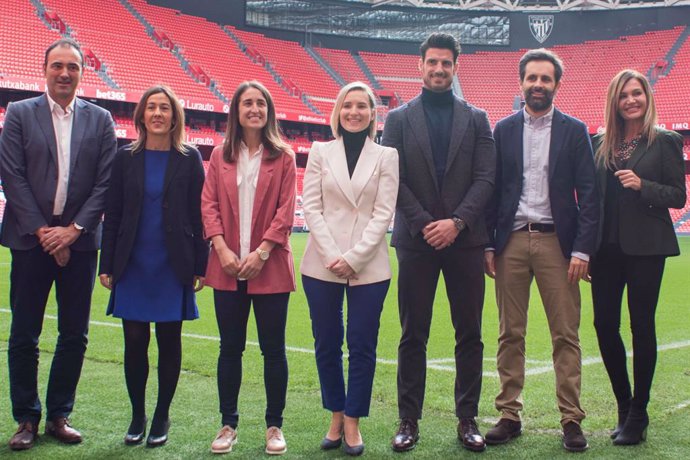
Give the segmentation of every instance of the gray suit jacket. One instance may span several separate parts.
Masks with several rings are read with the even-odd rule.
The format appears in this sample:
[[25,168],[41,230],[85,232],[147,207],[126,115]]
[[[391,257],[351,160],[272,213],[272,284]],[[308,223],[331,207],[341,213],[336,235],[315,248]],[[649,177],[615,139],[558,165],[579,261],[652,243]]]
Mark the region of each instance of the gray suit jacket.
[[[46,95],[11,103],[7,110],[4,127],[0,140],[0,172],[7,201],[0,238],[0,244],[15,250],[28,250],[39,244],[38,238],[32,234],[39,228],[51,223],[58,176],[57,147],[49,104]],[[116,148],[116,140],[113,122],[109,112],[91,103],[76,98],[71,141],[70,174],[66,201],[60,225],[66,226],[75,221],[84,227],[85,231],[71,246],[72,250],[97,250],[100,244],[101,220],[105,204],[105,194],[108,184],[111,164]]]
[[494,143],[488,119],[485,112],[458,98],[454,100],[453,123],[442,190],[437,183],[431,145],[421,98],[419,95],[406,104],[388,113],[381,144],[396,148],[399,155],[400,181],[392,243],[394,247],[422,250],[435,250],[423,238],[421,230],[430,222],[455,216],[465,221],[467,227],[452,245],[459,247],[476,247],[488,242],[484,216],[485,208],[493,192],[495,177],[496,155]]

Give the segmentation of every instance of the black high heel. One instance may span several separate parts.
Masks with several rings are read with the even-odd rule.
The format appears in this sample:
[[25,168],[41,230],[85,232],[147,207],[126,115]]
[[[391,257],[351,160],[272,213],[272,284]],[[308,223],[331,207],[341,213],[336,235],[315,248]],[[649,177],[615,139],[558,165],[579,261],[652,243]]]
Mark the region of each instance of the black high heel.
[[649,423],[648,415],[646,409],[637,408],[632,406],[622,430],[613,441],[613,444],[618,445],[636,445],[646,440],[647,430]]
[[158,447],[163,445],[167,442],[168,438],[168,433],[170,425],[170,419],[158,420],[154,417],[149,434],[146,442],[148,447]]
[[135,445],[139,444],[143,441],[146,434],[146,429],[147,419],[145,416],[141,418],[133,418],[130,424],[126,435],[123,442],[127,445]]
[[618,421],[616,426],[610,435],[611,439],[615,439],[620,433],[622,431],[630,411],[630,400],[618,404]]

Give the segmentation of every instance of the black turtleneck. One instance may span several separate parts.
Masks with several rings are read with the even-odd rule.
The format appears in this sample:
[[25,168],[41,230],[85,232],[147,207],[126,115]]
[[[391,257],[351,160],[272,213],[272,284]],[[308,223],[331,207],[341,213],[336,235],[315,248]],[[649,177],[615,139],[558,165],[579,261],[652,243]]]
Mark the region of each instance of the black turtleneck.
[[349,175],[351,178],[352,176],[366,139],[369,133],[369,126],[365,130],[355,133],[350,132],[341,127],[339,131],[343,138]]
[[441,188],[446,165],[453,120],[453,107],[454,97],[451,89],[440,93],[431,91],[426,88],[422,88],[422,93],[421,97],[424,110],[427,127],[429,134],[438,186]]

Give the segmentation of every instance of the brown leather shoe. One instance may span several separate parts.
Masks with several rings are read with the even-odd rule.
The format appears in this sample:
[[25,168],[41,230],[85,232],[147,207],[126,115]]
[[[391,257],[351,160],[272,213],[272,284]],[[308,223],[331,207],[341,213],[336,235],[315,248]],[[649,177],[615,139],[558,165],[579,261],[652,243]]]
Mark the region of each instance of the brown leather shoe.
[[8,443],[11,450],[26,450],[32,448],[35,440],[38,438],[38,425],[26,420],[25,422],[20,423],[17,430]]
[[59,441],[66,444],[76,444],[82,442],[82,437],[80,432],[71,427],[68,419],[64,417],[60,417],[51,421],[46,421],[45,434],[55,437]]
[[397,432],[392,442],[392,449],[397,452],[405,452],[414,449],[419,439],[419,431],[417,421],[410,419],[402,419]]
[[521,422],[505,418],[501,418],[496,425],[485,434],[485,440],[488,445],[497,445],[507,443],[512,439],[521,435],[522,432],[521,427]]
[[474,418],[464,418],[459,421],[457,430],[458,438],[462,443],[463,447],[471,451],[478,452],[484,451],[486,447],[486,444],[484,439],[479,431],[478,427]]

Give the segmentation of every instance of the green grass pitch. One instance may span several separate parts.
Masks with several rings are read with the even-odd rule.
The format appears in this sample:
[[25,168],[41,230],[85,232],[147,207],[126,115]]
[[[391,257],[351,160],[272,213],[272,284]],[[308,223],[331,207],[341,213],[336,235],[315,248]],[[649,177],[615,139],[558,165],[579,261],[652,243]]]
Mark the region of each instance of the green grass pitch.
[[[198,297],[201,319],[186,323],[183,330],[183,371],[171,412],[172,423],[168,445],[158,449],[125,446],[122,441],[129,422],[130,412],[122,367],[123,343],[119,320],[104,315],[109,292],[97,285],[94,293],[89,345],[72,418],[75,427],[83,432],[84,443],[74,446],[60,446],[52,439],[42,435],[34,449],[25,453],[10,453],[6,443],[16,427],[12,419],[8,392],[6,356],[10,322],[9,299],[10,253],[4,247],[0,251],[0,457],[68,459],[81,458],[212,458],[208,448],[220,424],[216,386],[217,330],[210,289],[204,289]],[[381,320],[377,369],[370,417],[361,423],[368,458],[441,458],[481,456],[485,458],[568,458],[573,455],[562,450],[551,360],[550,337],[538,294],[533,288],[527,339],[528,373],[524,395],[524,434],[506,446],[488,447],[483,455],[464,451],[456,439],[453,397],[453,334],[443,283],[439,285],[428,352],[429,366],[420,442],[413,453],[393,454],[389,445],[397,423],[396,378],[397,345],[400,333],[394,277]],[[651,422],[647,442],[635,447],[614,447],[607,434],[615,421],[615,402],[599,354],[593,327],[589,285],[582,284],[582,318],[580,332],[583,356],[582,404],[588,416],[583,425],[591,447],[582,458],[639,458],[672,459],[690,458],[690,301],[690,237],[680,237],[682,256],[668,259],[657,316],[659,357],[649,410]],[[313,352],[313,343],[306,300],[298,278],[298,291],[291,296],[287,335],[290,375],[284,430],[289,447],[285,458],[344,458],[342,451],[320,452],[318,445],[328,426],[329,413],[322,409]],[[240,404],[239,442],[227,458],[264,458],[264,411],[263,368],[253,318],[249,326]],[[498,418],[492,402],[499,388],[495,370],[498,322],[492,281],[488,279],[483,321],[484,359],[484,379],[479,414],[480,429],[485,432]],[[39,393],[44,400],[47,375],[56,337],[55,300],[50,297],[41,343]],[[152,415],[157,387],[155,338],[150,347],[151,368],[147,407]],[[292,242],[297,267],[304,249],[307,234],[294,234]],[[630,344],[627,314],[623,316],[625,343]],[[391,249],[391,260],[396,268],[394,253]]]

